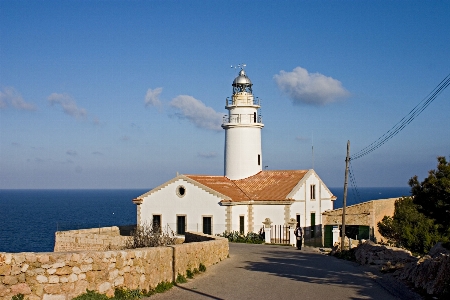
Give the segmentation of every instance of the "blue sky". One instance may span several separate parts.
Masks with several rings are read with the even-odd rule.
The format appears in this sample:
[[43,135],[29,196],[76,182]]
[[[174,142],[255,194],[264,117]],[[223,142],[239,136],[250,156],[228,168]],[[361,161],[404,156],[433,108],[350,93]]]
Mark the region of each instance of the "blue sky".
[[[247,73],[253,83],[253,93],[262,99],[262,115],[265,126],[262,130],[263,165],[270,169],[314,169],[329,187],[343,187],[346,145],[350,139],[352,154],[369,145],[393,126],[436,87],[450,72],[450,1],[104,1],[10,1],[0,0],[0,188],[152,188],[174,177],[177,173],[223,175],[224,132],[220,127],[226,98],[232,94],[231,84],[238,71],[229,66],[245,62]],[[429,170],[435,168],[437,156],[450,156],[450,89],[444,91],[426,110],[399,134],[376,151],[351,163],[358,186],[406,186],[408,179],[414,175],[424,178]]]

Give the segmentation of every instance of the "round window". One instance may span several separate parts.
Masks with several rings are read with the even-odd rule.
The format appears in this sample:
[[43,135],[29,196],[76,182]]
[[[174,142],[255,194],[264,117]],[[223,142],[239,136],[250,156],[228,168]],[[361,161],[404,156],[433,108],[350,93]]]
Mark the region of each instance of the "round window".
[[183,186],[181,185],[177,187],[176,192],[179,197],[184,197],[186,193],[186,188]]

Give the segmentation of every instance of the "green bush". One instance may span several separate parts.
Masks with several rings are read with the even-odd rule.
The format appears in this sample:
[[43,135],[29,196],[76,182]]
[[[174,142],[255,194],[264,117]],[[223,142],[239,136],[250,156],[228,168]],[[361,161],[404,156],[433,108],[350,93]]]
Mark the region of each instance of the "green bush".
[[194,277],[194,273],[189,269],[187,270],[186,271],[186,276],[187,278],[192,279]]
[[199,267],[199,271],[201,272],[205,272],[206,270],[206,266],[204,264],[200,263]]
[[176,279],[176,283],[186,283],[187,281],[187,279],[185,278],[186,277],[180,274],[179,273]]
[[24,300],[24,295],[19,293],[20,294],[15,295],[10,299],[12,300]]
[[438,227],[433,220],[428,218],[417,210],[418,208],[411,197],[404,197],[395,202],[394,217],[385,216],[378,224],[378,228],[381,235],[388,239],[388,241],[396,246],[405,248],[417,254],[426,254],[437,242],[442,241],[443,237],[439,234]]
[[111,299],[118,300],[135,300],[139,299],[143,297],[143,294],[141,290],[139,289],[131,290],[123,288],[116,288],[114,293],[114,297]]
[[173,287],[173,283],[171,282],[160,282],[153,291],[155,293],[162,293],[172,288]]
[[[86,289],[86,293],[80,295],[71,300],[135,300],[150,296],[157,293],[162,293],[168,290],[173,287],[173,282],[161,282],[153,289],[149,291],[137,289],[132,290],[124,288],[116,288],[114,294],[113,298],[110,298],[103,294],[101,294],[95,291],[87,290]],[[17,298],[15,295],[12,300],[23,300],[23,295],[22,298]]]
[[[98,292],[86,289],[86,293],[80,295],[72,299],[73,300],[107,300],[109,299],[106,295],[98,293]],[[13,300],[15,300],[14,298]]]
[[244,234],[237,231],[227,232],[226,230],[224,233],[219,235],[219,236],[227,238],[230,242],[243,243],[260,244],[264,243],[264,240],[261,235],[260,235],[256,233],[250,232],[245,235]]

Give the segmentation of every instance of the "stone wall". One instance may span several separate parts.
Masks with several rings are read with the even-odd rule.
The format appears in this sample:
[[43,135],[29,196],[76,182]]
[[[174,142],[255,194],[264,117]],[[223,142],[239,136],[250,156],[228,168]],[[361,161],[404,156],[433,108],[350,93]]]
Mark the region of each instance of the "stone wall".
[[[209,240],[198,242],[191,242],[172,246],[174,255],[174,276],[173,281],[175,281],[177,274],[186,275],[186,270],[192,270],[199,267],[200,263],[206,266],[212,265],[228,257],[229,252],[228,239],[211,236],[200,233],[196,233],[195,236],[211,239]],[[192,233],[186,233],[186,240],[196,239]]]
[[361,264],[376,265],[383,271],[388,272],[396,271],[392,274],[400,279],[408,281],[416,287],[428,292],[426,294],[439,296],[449,292],[450,286],[450,252],[444,248],[438,243],[431,249],[429,254],[419,258],[412,256],[410,251],[404,249],[379,245],[367,241],[356,247],[354,251],[356,261]]
[[[393,216],[395,207],[395,201],[399,198],[391,198],[387,199],[382,199],[369,201],[349,206],[346,207],[346,225],[354,225],[369,226],[371,230],[371,235],[373,234],[377,242],[381,241],[384,239],[378,231],[377,223],[381,221],[384,216]],[[327,211],[322,214],[323,225],[342,225],[342,216],[343,208]]]
[[187,269],[198,268],[200,263],[209,266],[218,262],[229,256],[228,239],[210,236],[212,240],[203,242],[182,244],[166,247],[144,248],[137,249],[102,251],[81,251],[46,253],[0,253],[0,299],[10,299],[14,295],[22,293],[30,300],[69,300],[78,295],[84,293],[88,288],[112,296],[116,287],[125,287],[131,289],[149,289],[164,281],[173,281],[179,273],[185,275]]
[[95,228],[88,229],[64,231],[57,231],[55,234],[55,243],[54,252],[75,251],[79,251],[92,250],[96,251],[109,250],[118,250],[123,248],[128,237],[120,235],[119,227],[115,226],[111,227]]

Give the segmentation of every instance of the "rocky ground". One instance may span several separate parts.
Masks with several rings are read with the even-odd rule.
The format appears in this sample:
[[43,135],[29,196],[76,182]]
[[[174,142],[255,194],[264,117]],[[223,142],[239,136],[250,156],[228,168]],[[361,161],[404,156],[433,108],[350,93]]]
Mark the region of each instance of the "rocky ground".
[[366,242],[351,250],[353,257],[359,264],[376,266],[381,272],[392,274],[394,277],[406,282],[426,296],[445,299],[450,296],[450,252],[439,243],[430,250],[429,254],[422,257],[415,257],[408,251],[404,249],[379,245],[366,240]]

